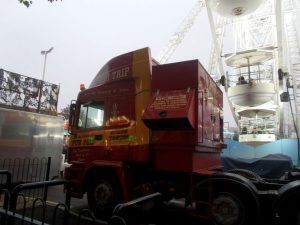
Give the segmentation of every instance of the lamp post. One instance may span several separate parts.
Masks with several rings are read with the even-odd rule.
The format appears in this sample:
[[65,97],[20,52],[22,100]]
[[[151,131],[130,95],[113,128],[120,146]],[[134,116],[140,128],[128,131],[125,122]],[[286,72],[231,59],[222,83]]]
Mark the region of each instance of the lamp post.
[[43,50],[42,49],[41,54],[45,56],[44,59],[43,73],[42,78],[41,84],[38,86],[40,86],[39,89],[39,93],[38,108],[38,113],[40,113],[41,104],[42,90],[44,82],[45,77],[45,73],[46,67],[47,56],[53,49],[53,47],[52,47],[48,50]]
[[46,66],[47,56],[53,49],[53,47],[49,48],[51,49],[45,51],[44,49],[43,51],[42,49],[41,54],[45,56],[44,60],[44,64],[43,71],[42,81],[44,81],[45,75]]

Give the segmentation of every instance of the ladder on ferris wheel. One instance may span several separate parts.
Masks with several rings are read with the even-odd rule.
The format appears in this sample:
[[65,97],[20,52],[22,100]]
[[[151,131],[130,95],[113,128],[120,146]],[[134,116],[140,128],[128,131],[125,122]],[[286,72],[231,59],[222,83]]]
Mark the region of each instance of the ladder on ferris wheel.
[[288,54],[290,63],[290,72],[292,77],[293,85],[293,90],[296,116],[298,132],[299,132],[300,124],[300,45],[297,32],[296,24],[295,20],[291,22],[287,22],[285,25],[286,33],[286,38],[288,50]]
[[173,34],[165,48],[162,50],[156,58],[157,61],[161,63],[166,63],[170,58],[173,54],[176,49],[180,44],[194,23],[197,17],[201,11],[205,6],[205,4],[204,0],[197,0],[196,4],[193,7],[189,12],[188,14],[181,23],[174,34]]

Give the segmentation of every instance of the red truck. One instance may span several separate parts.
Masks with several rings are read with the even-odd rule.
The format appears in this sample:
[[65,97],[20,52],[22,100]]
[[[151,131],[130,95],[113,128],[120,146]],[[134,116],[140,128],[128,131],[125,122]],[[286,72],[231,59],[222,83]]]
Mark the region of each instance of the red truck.
[[70,115],[71,134],[69,139],[68,162],[71,166],[65,169],[65,177],[75,185],[71,196],[81,198],[86,191],[90,208],[98,215],[110,215],[114,207],[119,203],[160,191],[165,201],[184,198],[191,215],[196,218],[206,218],[219,225],[257,224],[261,217],[267,215],[272,219],[277,218],[282,221],[289,221],[289,224],[296,224],[297,216],[300,206],[296,203],[300,196],[299,181],[290,182],[286,181],[268,182],[250,171],[236,170],[229,173],[222,172],[220,151],[227,146],[223,144],[223,97],[222,92],[198,60],[194,60],[161,65],[151,57],[149,48],[145,48],[114,57],[104,65],[87,89],[82,86],[76,102],[71,102]]

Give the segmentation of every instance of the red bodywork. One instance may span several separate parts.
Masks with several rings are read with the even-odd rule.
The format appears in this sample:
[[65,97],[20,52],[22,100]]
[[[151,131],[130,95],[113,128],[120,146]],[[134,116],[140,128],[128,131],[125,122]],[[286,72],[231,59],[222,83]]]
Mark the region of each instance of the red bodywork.
[[[222,130],[223,125],[222,114],[222,93],[215,83],[199,62],[195,60],[163,65],[159,65],[151,58],[149,49],[146,48],[117,57],[108,62],[100,71],[91,84],[89,88],[79,93],[76,105],[75,118],[71,131],[68,162],[73,165],[66,170],[66,178],[78,184],[74,194],[81,196],[86,189],[85,182],[88,177],[89,172],[97,168],[111,168],[115,170],[122,186],[125,200],[129,198],[133,177],[126,172],[133,164],[140,172],[147,171],[155,171],[158,175],[161,171],[174,173],[179,172],[189,174],[220,167],[220,152],[223,143]],[[104,108],[103,125],[96,128],[81,128],[77,126],[81,106],[90,102],[103,102]]]
[[153,130],[152,137],[152,143],[154,155],[154,167],[157,169],[176,171],[187,171],[192,172],[202,169],[206,169],[220,165],[220,142],[223,141],[221,133],[222,123],[220,115],[222,107],[222,93],[212,79],[197,60],[182,62],[153,67],[152,86],[152,98],[148,107],[143,116],[143,120],[147,126]]

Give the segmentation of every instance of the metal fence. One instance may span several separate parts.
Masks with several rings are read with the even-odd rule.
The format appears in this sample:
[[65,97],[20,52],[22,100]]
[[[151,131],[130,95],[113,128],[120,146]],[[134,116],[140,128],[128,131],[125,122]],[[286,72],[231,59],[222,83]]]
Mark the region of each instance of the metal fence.
[[[42,224],[49,225],[75,225],[96,225],[100,224],[115,225],[155,224],[162,201],[160,193],[156,193],[146,196],[124,203],[117,205],[114,210],[110,221],[104,221],[98,218],[88,209],[82,209],[79,211],[72,211],[70,207],[71,203],[71,194],[72,184],[64,179],[58,179],[49,181],[49,175],[51,162],[51,158],[35,158],[31,159],[27,158],[23,159],[15,158],[17,159],[0,159],[0,225],[23,225],[31,224],[38,225]],[[64,202],[55,203],[48,201],[48,188],[59,185],[64,186],[65,194],[61,193],[65,198]]]
[[[0,225],[25,225],[30,224],[35,225],[39,225],[43,224],[48,225],[75,225],[73,224],[84,225],[123,225],[154,224],[153,219],[156,211],[151,209],[151,213],[147,210],[145,212],[145,205],[148,209],[150,203],[152,209],[158,203],[161,203],[161,193],[156,193],[142,197],[129,202],[120,204],[115,207],[112,217],[109,221],[103,221],[98,219],[94,216],[93,212],[88,209],[82,209],[78,212],[75,212],[70,209],[71,197],[70,193],[72,187],[70,183],[63,179],[61,180],[56,180],[21,184],[9,191],[5,189],[0,190],[2,195],[0,209]],[[65,200],[64,203],[58,203],[55,205],[48,204],[47,199],[47,191],[50,186],[64,185],[66,190]],[[29,202],[27,198],[22,193],[26,190],[38,189],[43,187],[46,191],[44,198],[36,198]]]
[[[50,168],[51,162],[51,158],[50,157],[46,158],[18,158],[12,159],[8,158],[4,159],[0,159],[0,188],[5,189],[11,190],[19,184],[36,182],[45,181],[49,180]],[[29,190],[22,194],[27,197],[40,197],[44,195],[44,189],[36,189],[35,191]]]
[[126,225],[147,224],[154,224],[158,222],[158,218],[161,210],[162,204],[162,198],[161,194],[157,192],[149,195],[138,198],[128,202],[117,205],[114,210],[111,218],[109,221],[109,225]]
[[[10,191],[6,189],[1,190],[2,198],[1,196],[0,219],[0,224],[2,225],[35,224],[33,225],[48,224],[62,225],[75,224],[96,224],[96,220],[92,212],[86,209],[81,211],[77,216],[73,215],[70,210],[70,187],[68,182],[64,180],[51,180],[53,181],[31,182],[33,183],[20,184],[15,187]],[[54,206],[47,204],[47,191],[50,186],[55,186],[58,185],[66,185],[66,195],[64,203],[59,203]],[[28,198],[23,195],[24,191],[39,189],[42,188],[45,190],[45,194],[43,198],[37,198],[29,200]]]

